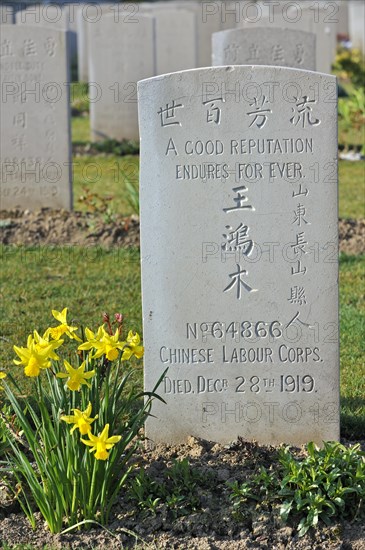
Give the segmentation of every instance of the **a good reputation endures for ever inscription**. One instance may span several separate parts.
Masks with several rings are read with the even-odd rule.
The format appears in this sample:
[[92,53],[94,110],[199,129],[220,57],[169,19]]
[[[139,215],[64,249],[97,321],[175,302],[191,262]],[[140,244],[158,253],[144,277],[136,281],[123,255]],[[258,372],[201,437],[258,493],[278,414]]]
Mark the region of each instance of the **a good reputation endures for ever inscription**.
[[191,435],[226,444],[239,436],[268,444],[318,442],[339,438],[339,386],[337,224],[337,90],[335,76],[307,71],[267,66],[235,66],[190,70],[139,82],[139,117],[141,141],[141,169],[140,173],[142,281],[146,390],[151,390],[160,375],[169,368],[158,391],[167,404],[156,401],[146,427],[147,437],[154,442],[177,443]]

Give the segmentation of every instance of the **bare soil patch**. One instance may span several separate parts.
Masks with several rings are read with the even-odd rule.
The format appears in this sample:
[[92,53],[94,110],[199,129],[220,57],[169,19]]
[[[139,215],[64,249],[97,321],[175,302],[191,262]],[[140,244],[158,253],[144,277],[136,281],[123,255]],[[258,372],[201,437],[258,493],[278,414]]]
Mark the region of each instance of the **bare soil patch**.
[[[235,520],[232,514],[232,507],[228,497],[227,481],[243,481],[260,465],[275,470],[276,448],[262,446],[240,440],[229,445],[223,446],[189,437],[186,443],[178,446],[159,446],[150,451],[142,449],[136,459],[136,470],[140,467],[157,481],[161,481],[165,470],[177,459],[188,458],[192,467],[209,481],[203,487],[196,487],[200,505],[198,511],[175,518],[162,502],[158,507],[155,514],[137,511],[123,494],[114,509],[114,513],[107,531],[99,528],[60,535],[50,534],[40,516],[36,530],[32,531],[27,521],[13,502],[0,499],[0,545],[33,544],[37,549],[46,544],[55,549],[93,548],[100,549],[135,548],[136,541],[140,550],[164,549],[215,550],[258,548],[269,550],[321,550],[365,550],[365,525],[361,521],[338,523],[329,527],[320,522],[317,530],[310,530],[303,538],[298,538],[295,522],[283,524],[280,519],[277,508],[271,505],[253,506],[243,520]],[[292,450],[301,456],[303,450]],[[365,449],[364,441],[361,448]]]
[[138,216],[125,217],[118,215],[107,217],[99,214],[76,211],[56,210],[45,208],[39,211],[20,210],[0,211],[0,236],[2,244],[25,245],[31,246],[40,245],[49,245],[58,246],[67,245],[82,246],[121,247],[139,246],[139,220]]
[[[43,209],[35,212],[24,210],[0,211],[0,236],[2,244],[25,245],[62,245],[114,247],[124,247],[139,246],[139,216],[124,217],[120,215],[104,216],[100,214],[75,211],[70,212],[62,210]],[[356,255],[365,253],[365,219],[339,219],[340,252]]]

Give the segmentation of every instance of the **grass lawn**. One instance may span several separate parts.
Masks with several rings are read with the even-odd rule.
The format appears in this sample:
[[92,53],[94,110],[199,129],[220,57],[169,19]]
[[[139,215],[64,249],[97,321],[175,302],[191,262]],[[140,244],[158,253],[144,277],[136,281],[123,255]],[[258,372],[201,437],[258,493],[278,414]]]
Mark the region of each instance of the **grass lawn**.
[[341,377],[342,419],[342,423],[349,437],[364,435],[365,431],[365,342],[364,338],[365,330],[365,306],[364,285],[365,257],[342,256],[340,260],[340,343]]
[[126,156],[122,157],[112,156],[94,156],[92,157],[80,157],[74,158],[73,171],[74,183],[73,187],[74,191],[74,210],[88,211],[96,209],[102,212],[108,209],[110,213],[120,213],[124,215],[129,215],[134,213],[128,202],[128,194],[126,188],[126,179],[138,184],[139,170],[139,156]]
[[365,218],[365,161],[354,162],[346,161],[339,161],[339,216],[342,218]]
[[72,142],[79,144],[85,144],[90,142],[90,124],[88,116],[78,116],[76,117],[72,117],[71,122]]

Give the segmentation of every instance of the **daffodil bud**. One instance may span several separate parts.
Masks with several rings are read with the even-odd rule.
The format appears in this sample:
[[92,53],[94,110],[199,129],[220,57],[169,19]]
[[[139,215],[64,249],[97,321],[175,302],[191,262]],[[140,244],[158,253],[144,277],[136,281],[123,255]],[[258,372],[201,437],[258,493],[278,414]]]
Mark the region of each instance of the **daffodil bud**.
[[103,312],[102,316],[103,322],[108,323],[110,322],[110,319],[108,313],[104,312]]
[[115,313],[115,319],[118,324],[122,324],[123,320],[123,314],[119,313]]

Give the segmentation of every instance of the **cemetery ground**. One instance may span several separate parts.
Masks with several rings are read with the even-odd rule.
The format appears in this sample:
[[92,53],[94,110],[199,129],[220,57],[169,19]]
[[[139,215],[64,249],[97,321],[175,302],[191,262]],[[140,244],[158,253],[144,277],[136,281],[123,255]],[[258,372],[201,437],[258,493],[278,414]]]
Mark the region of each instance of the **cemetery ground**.
[[[116,505],[107,529],[93,527],[89,530],[53,535],[47,530],[41,517],[37,515],[37,528],[33,531],[16,502],[0,482],[0,546],[5,549],[60,548],[135,548],[140,549],[179,548],[214,549],[239,548],[361,550],[365,549],[365,531],[363,513],[359,505],[355,519],[334,520],[329,527],[321,520],[316,528],[299,538],[297,528],[300,516],[290,516],[286,524],[279,516],[280,501],[276,482],[284,472],[283,451],[238,440],[224,447],[191,438],[180,446],[158,446],[154,451],[145,451],[142,444],[135,458],[136,469]],[[118,144],[112,143],[96,146],[88,143],[88,104],[80,97],[74,103],[73,134],[74,156],[74,211],[2,212],[0,217],[2,266],[0,291],[3,307],[0,333],[2,348],[0,352],[1,369],[9,369],[24,388],[23,370],[13,364],[13,344],[22,345],[33,328],[45,330],[50,310],[68,307],[70,318],[94,328],[100,324],[102,311],[123,312],[126,324],[141,333],[142,324],[140,276],[138,202],[134,188],[138,179],[138,155],[119,156]],[[363,285],[365,262],[364,238],[365,231],[363,186],[365,162],[339,161],[340,233],[340,337],[341,387],[341,437],[345,447],[358,443],[365,452],[364,322],[365,312]],[[345,128],[342,141],[349,144],[361,142],[361,133],[349,136]],[[133,382],[142,389],[142,366],[133,360],[137,375]],[[306,449],[290,449],[297,461],[305,461],[308,453]],[[257,480],[246,500],[243,484],[257,475]],[[241,485],[234,499],[231,484],[236,481]],[[334,451],[330,460],[334,470],[339,464]],[[317,461],[315,472],[321,475],[322,469]],[[126,144],[127,151],[133,152],[134,144]],[[145,474],[134,481],[141,468]]]

